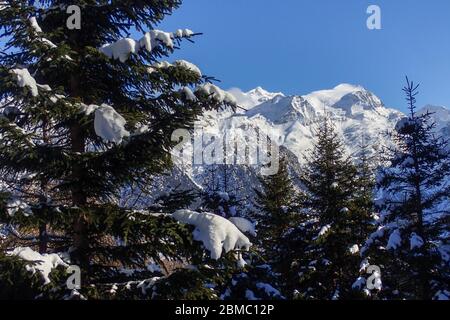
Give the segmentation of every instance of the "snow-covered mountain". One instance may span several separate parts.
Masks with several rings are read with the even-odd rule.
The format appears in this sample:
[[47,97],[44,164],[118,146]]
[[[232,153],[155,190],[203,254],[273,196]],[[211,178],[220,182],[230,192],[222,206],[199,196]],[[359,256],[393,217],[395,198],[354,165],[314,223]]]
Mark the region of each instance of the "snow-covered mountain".
[[[348,84],[341,84],[332,89],[318,91],[302,96],[287,96],[275,93],[275,97],[254,107],[243,114],[231,116],[245,117],[254,125],[279,137],[279,143],[291,151],[302,161],[304,154],[312,145],[314,133],[319,121],[324,117],[325,113],[332,119],[348,150],[349,154],[357,153],[362,141],[373,146],[374,152],[382,145],[388,145],[392,143],[386,133],[394,128],[399,119],[403,117],[402,112],[386,107],[376,95],[362,87]],[[229,121],[227,117],[218,121]],[[251,90],[249,94],[255,91]]]
[[428,105],[419,111],[419,114],[422,114],[428,111],[431,113],[431,117],[434,122],[436,125],[436,131],[440,134],[446,137],[450,137],[450,109],[446,108],[447,107],[441,106]]
[[[377,154],[381,147],[392,145],[391,137],[388,133],[393,131],[398,121],[406,116],[399,111],[385,106],[381,99],[368,90],[360,86],[348,84],[341,84],[332,89],[318,91],[305,95],[298,95],[288,96],[281,93],[271,93],[259,87],[245,93],[236,88],[229,91],[246,110],[238,110],[234,112],[227,110],[206,112],[197,123],[204,133],[215,135],[226,132],[238,135],[242,128],[256,128],[277,138],[277,142],[281,147],[281,152],[287,159],[291,174],[295,181],[308,150],[312,147],[314,139],[314,132],[325,114],[332,119],[338,133],[342,138],[349,155],[357,155],[363,143],[371,146],[373,154]],[[246,166],[236,166],[230,174],[229,181],[232,189],[239,189],[241,199],[251,199],[253,192],[253,188],[259,186],[257,169]],[[205,186],[205,166],[197,165],[193,166],[185,163],[182,170],[176,169],[168,177],[173,188],[175,180],[184,189],[191,189],[193,185],[198,190]],[[444,107],[430,105],[423,108],[419,113],[430,111],[439,131],[450,137],[450,110]],[[188,177],[193,183],[184,183]],[[163,178],[159,185],[166,185]],[[252,186],[247,188],[241,186]]]
[[236,99],[239,105],[244,109],[248,110],[260,104],[270,100],[278,96],[284,96],[284,94],[279,92],[280,93],[275,93],[269,92],[265,90],[261,87],[257,87],[247,92],[243,92],[237,88],[230,89],[229,91]]

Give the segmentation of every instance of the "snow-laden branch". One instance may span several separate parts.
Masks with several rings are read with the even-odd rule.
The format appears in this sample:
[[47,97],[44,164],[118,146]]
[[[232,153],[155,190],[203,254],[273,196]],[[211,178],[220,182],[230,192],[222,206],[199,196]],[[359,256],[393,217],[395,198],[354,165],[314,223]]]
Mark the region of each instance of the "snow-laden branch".
[[123,63],[127,61],[131,54],[137,54],[141,49],[145,49],[149,52],[152,52],[158,46],[162,45],[173,50],[175,39],[188,38],[193,37],[194,32],[188,29],[179,29],[174,33],[157,30],[152,30],[148,32],[139,40],[135,40],[131,38],[122,38],[113,43],[102,46],[99,50],[111,59],[119,60]]
[[202,242],[204,246],[211,253],[211,258],[216,260],[220,258],[223,252],[227,253],[233,250],[247,250],[250,248],[251,244],[248,238],[230,221],[220,216],[210,213],[202,213],[186,210],[179,210],[172,214],[173,218],[182,223],[183,223],[195,226],[194,234],[194,239]]
[[51,282],[49,276],[49,275],[53,269],[59,266],[68,267],[68,265],[56,254],[41,254],[35,251],[28,247],[19,247],[7,253],[8,255],[12,256],[16,256],[24,260],[33,263],[27,266],[27,270],[33,273],[39,272],[44,280],[44,284],[48,284]]

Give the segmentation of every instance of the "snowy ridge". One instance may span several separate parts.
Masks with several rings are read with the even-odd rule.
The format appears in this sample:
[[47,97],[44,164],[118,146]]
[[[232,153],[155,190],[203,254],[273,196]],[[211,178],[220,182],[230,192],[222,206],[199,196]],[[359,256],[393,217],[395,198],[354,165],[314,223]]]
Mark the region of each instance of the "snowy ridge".
[[[302,161],[304,155],[312,145],[314,133],[318,123],[326,115],[332,119],[338,133],[343,139],[349,154],[356,154],[363,138],[368,145],[373,145],[375,154],[380,146],[392,144],[385,132],[393,130],[396,124],[403,116],[401,112],[386,107],[376,95],[361,86],[346,84],[341,84],[332,89],[316,91],[302,96],[287,96],[277,93],[269,93],[260,87],[245,93],[230,90],[235,96],[238,103],[242,101],[248,103],[256,95],[262,95],[264,102],[253,107],[248,111],[239,116],[244,118],[254,126],[271,133],[278,137],[278,143],[292,152]],[[229,122],[230,115],[224,114],[218,116],[216,127],[224,127],[220,122]]]
[[247,92],[243,92],[238,88],[233,88],[227,91],[235,97],[239,105],[245,109],[249,110],[256,106],[273,99],[278,96],[284,97],[284,94],[280,92],[276,93],[269,92],[264,89],[260,87],[251,90]]

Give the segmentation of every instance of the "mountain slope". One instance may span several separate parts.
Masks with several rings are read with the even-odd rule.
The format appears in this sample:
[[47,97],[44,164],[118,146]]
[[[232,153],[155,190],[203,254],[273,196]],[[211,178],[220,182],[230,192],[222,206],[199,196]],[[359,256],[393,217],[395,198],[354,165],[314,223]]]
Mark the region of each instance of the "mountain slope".
[[314,131],[318,124],[325,114],[332,119],[347,148],[350,155],[356,153],[363,139],[367,143],[374,146],[374,153],[381,145],[388,145],[392,143],[386,133],[394,128],[397,121],[403,117],[402,113],[396,110],[387,108],[377,96],[360,86],[342,84],[332,89],[319,91],[303,96],[278,96],[244,113],[255,125],[264,130],[275,133],[278,137],[278,142],[294,153],[301,161],[306,151],[312,146]]
[[[377,155],[382,147],[393,143],[388,132],[393,131],[397,123],[405,115],[398,111],[387,107],[376,95],[362,87],[348,84],[341,84],[332,89],[318,91],[302,96],[288,96],[278,93],[271,93],[261,88],[257,88],[246,93],[238,91],[238,101],[246,102],[247,111],[239,110],[235,113],[229,110],[207,112],[196,122],[201,131],[195,131],[194,136],[198,138],[203,134],[215,136],[226,133],[244,139],[245,132],[254,132],[258,130],[269,134],[280,146],[281,154],[286,157],[292,178],[298,183],[298,177],[305,155],[314,143],[314,132],[325,114],[332,119],[338,133],[341,137],[349,155],[358,155],[362,143],[372,146],[372,154]],[[248,202],[250,207],[254,192],[253,188],[258,188],[259,165],[238,165],[227,171],[230,175],[230,193],[239,193],[237,197]],[[184,190],[193,187],[197,190],[208,189],[206,174],[209,166],[205,164],[185,164],[182,171],[179,166],[168,176],[162,178],[158,185],[174,185],[174,181],[184,181]],[[437,130],[450,137],[450,110],[444,107],[428,106],[418,112],[422,113],[428,110],[433,113],[432,117],[437,123]],[[252,154],[248,157],[255,163],[258,155]],[[193,149],[188,149],[192,156]],[[209,144],[204,141],[203,147]],[[239,143],[240,147],[245,143]]]

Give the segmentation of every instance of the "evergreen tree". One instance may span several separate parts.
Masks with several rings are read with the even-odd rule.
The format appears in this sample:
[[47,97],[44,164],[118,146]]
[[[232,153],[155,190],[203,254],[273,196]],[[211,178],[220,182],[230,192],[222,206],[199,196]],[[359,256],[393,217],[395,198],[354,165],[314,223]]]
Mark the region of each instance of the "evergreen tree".
[[292,251],[301,249],[292,247],[291,233],[295,225],[300,221],[296,213],[298,209],[297,196],[294,186],[290,178],[286,160],[284,157],[280,159],[278,172],[272,175],[261,177],[260,180],[262,190],[255,189],[256,197],[257,210],[254,217],[257,222],[258,232],[258,246],[262,260],[267,265],[277,287],[279,287],[287,298],[290,294],[290,273],[292,258]]
[[301,179],[304,189],[302,207],[311,216],[306,237],[308,243],[304,252],[299,253],[300,257],[298,266],[297,297],[301,299],[347,299],[353,297],[352,287],[354,276],[359,270],[359,260],[357,254],[359,250],[359,220],[362,215],[357,201],[361,202],[362,180],[358,180],[358,171],[350,157],[346,156],[344,148],[330,120],[325,118],[317,132],[317,140],[311,152],[306,158],[307,162]]
[[202,209],[227,218],[239,215],[238,209],[243,200],[238,199],[235,191],[231,186],[229,179],[232,179],[233,165],[221,164],[219,165],[211,165],[206,168],[206,177],[204,181],[206,186],[202,193]]
[[385,151],[391,166],[381,169],[378,185],[379,192],[383,199],[378,204],[381,216],[377,230],[368,240],[363,254],[369,262],[380,267],[381,271],[382,289],[378,296],[391,299],[428,299],[450,297],[448,282],[449,271],[448,250],[448,212],[445,208],[448,203],[450,195],[450,187],[447,182],[450,172],[447,141],[437,135],[429,111],[418,115],[416,108],[417,85],[407,79],[407,85],[403,88],[409,108],[409,115],[398,123],[394,135],[395,147]]
[[[41,252],[67,252],[70,256],[70,263],[78,265],[82,272],[82,296],[100,298],[113,294],[124,297],[135,297],[130,288],[148,294],[139,297],[179,298],[214,297],[204,286],[206,275],[192,269],[176,272],[166,278],[167,272],[156,271],[148,266],[155,263],[164,265],[164,261],[201,261],[202,252],[192,239],[191,228],[179,224],[170,217],[150,214],[117,205],[121,189],[130,184],[143,186],[155,175],[163,172],[171,166],[170,150],[178,143],[170,140],[175,129],[190,129],[203,110],[235,105],[233,99],[209,81],[195,65],[182,60],[171,64],[159,61],[174,52],[184,39],[190,41],[196,34],[187,29],[169,33],[154,29],[162,20],[182,3],[178,0],[144,1],[140,0],[104,1],[82,0],[69,2],[81,8],[81,29],[68,29],[66,22],[70,15],[66,13],[68,1],[48,0],[36,1],[12,0],[1,4],[0,16],[3,45],[0,58],[0,107],[4,116],[0,118],[0,170],[7,194],[2,205],[5,209],[0,212],[0,222],[15,226],[23,245],[33,246]],[[138,41],[130,39],[131,30],[146,34]],[[148,280],[161,277],[161,285]],[[116,290],[110,283],[118,283],[120,287]],[[190,89],[198,85],[195,93]]]
[[353,210],[351,210],[352,215],[351,220],[352,224],[352,229],[354,233],[356,241],[355,243],[359,246],[363,245],[368,235],[374,231],[374,212],[375,206],[374,202],[375,182],[375,162],[374,157],[371,153],[371,146],[365,142],[364,137],[360,146],[360,150],[357,155],[356,166],[357,173],[356,174],[355,184],[356,188],[353,202],[352,203]]

